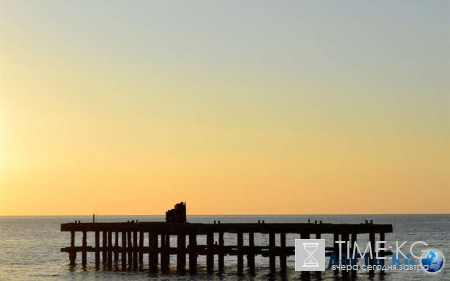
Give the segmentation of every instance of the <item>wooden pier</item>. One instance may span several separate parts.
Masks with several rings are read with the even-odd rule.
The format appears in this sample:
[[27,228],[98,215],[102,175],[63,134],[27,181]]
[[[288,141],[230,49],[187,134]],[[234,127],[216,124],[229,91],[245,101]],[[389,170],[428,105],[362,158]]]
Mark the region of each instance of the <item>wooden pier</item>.
[[[285,272],[287,268],[287,256],[294,256],[294,246],[286,246],[286,234],[293,234],[301,239],[314,238],[320,238],[327,234],[333,236],[334,240],[357,241],[357,235],[367,235],[371,244],[375,244],[376,234],[382,241],[387,233],[393,232],[392,225],[379,225],[367,222],[360,224],[334,224],[317,222],[311,223],[223,223],[217,222],[213,224],[178,222],[172,219],[167,220],[176,222],[135,222],[101,223],[97,222],[87,223],[66,223],[61,225],[61,231],[70,232],[71,242],[70,246],[60,250],[69,253],[70,265],[76,265],[77,253],[81,253],[81,264],[84,268],[87,264],[87,253],[94,253],[95,266],[98,270],[101,266],[107,269],[118,268],[124,270],[147,270],[151,272],[168,272],[170,268],[170,256],[176,256],[176,270],[181,273],[188,271],[194,274],[197,270],[199,256],[205,256],[207,272],[212,273],[216,271],[220,273],[225,270],[225,255],[237,256],[237,273],[242,274],[244,270],[244,257],[246,257],[246,264],[250,273],[256,271],[255,256],[268,257],[270,273],[276,273],[276,259],[279,258],[279,272]],[[261,234],[268,235],[268,244],[261,246],[255,245],[255,234]],[[224,234],[236,236],[236,245],[224,245]],[[338,257],[336,243],[326,249],[328,255],[334,252]],[[89,232],[94,235],[94,245],[87,245],[87,236]],[[77,232],[81,237],[81,245],[75,245]],[[357,272],[342,272],[343,276],[353,275]],[[199,236],[203,236],[205,243],[199,245]],[[177,244],[171,245],[171,237],[175,239]],[[244,235],[247,236],[247,245],[244,245]],[[308,271],[301,274],[308,275]]]

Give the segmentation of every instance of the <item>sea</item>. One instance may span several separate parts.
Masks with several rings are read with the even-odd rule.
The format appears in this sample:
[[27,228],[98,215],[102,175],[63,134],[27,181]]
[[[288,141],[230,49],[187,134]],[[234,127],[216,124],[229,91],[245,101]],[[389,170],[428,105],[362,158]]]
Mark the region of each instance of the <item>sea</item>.
[[[146,268],[140,271],[122,271],[118,268],[110,271],[105,269],[95,270],[93,253],[88,253],[88,265],[85,269],[79,264],[70,267],[68,254],[59,250],[70,245],[70,233],[60,232],[60,224],[81,220],[81,222],[92,222],[92,216],[53,216],[51,217],[0,217],[0,280],[300,280],[300,272],[294,271],[295,257],[290,255],[287,262],[288,269],[286,274],[277,273],[271,277],[269,273],[269,263],[268,258],[256,257],[256,274],[251,274],[245,270],[243,275],[238,275],[236,267],[238,259],[234,256],[225,256],[225,272],[221,274],[216,272],[212,274],[206,273],[206,257],[198,257],[198,272],[194,275],[178,275],[175,270],[176,262],[176,257],[171,257],[171,271],[166,274],[150,274]],[[394,232],[386,235],[388,245],[395,245],[395,241],[403,242],[408,241],[401,249],[405,254],[409,251],[409,246],[416,241],[424,241],[429,246],[421,245],[414,247],[415,255],[421,255],[420,251],[426,249],[437,249],[445,257],[450,257],[450,215],[289,215],[285,216],[275,215],[253,216],[188,216],[188,222],[203,223],[214,223],[214,221],[242,223],[255,223],[263,220],[267,223],[303,223],[307,222],[340,223],[362,223],[366,220],[373,220],[373,224],[392,224]],[[389,270],[384,273],[376,271],[374,276],[370,276],[368,272],[363,270],[358,271],[358,280],[450,280],[450,261],[437,273],[433,274],[427,273],[422,270]],[[163,216],[97,216],[97,222],[125,222],[129,220],[148,221],[165,221]],[[255,235],[255,245],[268,245],[268,235]],[[322,280],[339,280],[330,269],[322,273]],[[225,235],[225,245],[236,244],[236,235]],[[298,235],[287,235],[287,246],[294,246],[294,239],[299,239]],[[368,239],[365,235],[358,235],[358,243],[364,246]],[[332,238],[325,235],[326,247],[332,246]],[[88,238],[88,245],[93,245],[93,238],[91,234]],[[81,238],[79,234],[75,242],[81,246]],[[311,274],[311,280],[317,279],[315,274]],[[78,253],[77,262],[81,263],[81,257]],[[200,236],[198,244],[205,243]],[[244,235],[244,246],[247,239]],[[325,260],[328,266],[329,258]],[[217,259],[214,263],[217,269]],[[176,244],[175,239],[171,244]],[[390,265],[390,260],[385,262]]]

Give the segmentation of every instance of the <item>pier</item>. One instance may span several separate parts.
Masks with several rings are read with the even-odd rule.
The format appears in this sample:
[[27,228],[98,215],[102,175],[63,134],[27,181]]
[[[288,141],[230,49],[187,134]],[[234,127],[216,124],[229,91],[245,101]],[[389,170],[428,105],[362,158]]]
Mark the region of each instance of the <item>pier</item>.
[[[335,224],[318,222],[292,223],[266,223],[260,221],[253,223],[222,223],[218,221],[211,224],[186,222],[186,203],[180,203],[166,213],[166,222],[140,222],[134,221],[111,223],[95,222],[83,223],[79,222],[61,224],[61,231],[70,233],[70,246],[60,250],[69,254],[70,265],[75,265],[77,261],[77,255],[81,252],[81,264],[84,268],[87,264],[87,253],[93,253],[96,269],[101,267],[108,269],[117,268],[123,270],[147,270],[151,272],[167,272],[171,269],[170,256],[176,256],[176,270],[181,273],[188,272],[193,273],[197,271],[199,255],[206,257],[206,268],[208,273],[223,272],[225,268],[225,256],[237,256],[237,273],[242,274],[244,270],[244,256],[249,273],[256,271],[255,257],[259,255],[268,259],[270,273],[283,272],[287,270],[287,256],[293,256],[295,251],[294,246],[286,246],[286,234],[293,235],[299,239],[320,238],[324,235],[331,235],[335,241],[342,240],[355,242],[360,236],[365,234],[373,247],[378,235],[379,241],[384,240],[385,234],[393,231],[392,225],[367,222],[359,224]],[[265,246],[255,245],[255,234],[263,234],[268,236],[268,242]],[[224,245],[224,234],[236,236],[236,241],[235,245]],[[339,257],[337,245],[333,243],[333,247],[326,247],[326,256],[335,253]],[[87,234],[94,235],[94,245],[87,245]],[[356,272],[341,271],[342,276],[354,276]],[[76,235],[81,235],[81,245],[75,245]],[[308,278],[309,272],[302,272],[302,276]],[[276,269],[276,259],[280,260]],[[200,245],[199,240],[207,242]],[[374,264],[374,259],[370,259],[370,263]],[[244,246],[244,235],[247,242]],[[346,250],[346,245],[341,248]],[[175,239],[176,243],[171,244]]]

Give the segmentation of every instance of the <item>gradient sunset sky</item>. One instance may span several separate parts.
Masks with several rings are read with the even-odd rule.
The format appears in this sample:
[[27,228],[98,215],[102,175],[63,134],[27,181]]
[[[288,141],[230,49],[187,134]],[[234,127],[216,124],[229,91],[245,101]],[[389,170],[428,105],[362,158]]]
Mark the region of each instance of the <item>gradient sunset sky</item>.
[[188,214],[351,214],[374,213],[450,213],[450,1],[61,1],[0,0],[0,215],[162,214],[177,202],[187,201]]

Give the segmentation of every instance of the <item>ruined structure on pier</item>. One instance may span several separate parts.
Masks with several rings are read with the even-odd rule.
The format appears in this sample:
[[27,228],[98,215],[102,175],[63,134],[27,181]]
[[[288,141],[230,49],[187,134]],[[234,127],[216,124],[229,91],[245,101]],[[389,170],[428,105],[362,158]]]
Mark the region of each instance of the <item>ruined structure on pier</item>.
[[181,203],[176,204],[173,209],[167,211],[166,214],[166,222],[175,223],[184,223],[187,221],[186,216],[186,203],[184,202],[179,202]]
[[[379,241],[385,241],[385,233],[393,232],[392,225],[377,225],[372,223],[350,224],[334,224],[318,222],[310,223],[262,223],[218,223],[211,224],[186,222],[186,203],[180,203],[166,213],[166,222],[133,222],[101,223],[97,222],[87,223],[66,223],[61,225],[61,231],[71,233],[71,245],[60,250],[69,253],[70,264],[75,266],[78,252],[81,252],[81,263],[83,267],[87,265],[87,253],[94,253],[95,266],[98,270],[102,264],[106,269],[118,268],[124,270],[143,270],[168,272],[170,268],[170,256],[176,256],[176,271],[181,272],[188,271],[195,274],[198,265],[197,261],[199,256],[206,256],[206,267],[208,273],[224,271],[225,257],[230,255],[237,256],[237,273],[242,275],[244,267],[244,256],[246,256],[248,271],[253,273],[256,269],[255,262],[255,256],[260,255],[268,258],[270,273],[276,273],[276,259],[279,259],[280,272],[285,272],[287,268],[287,257],[294,254],[294,246],[286,246],[286,234],[293,234],[302,239],[315,238],[323,238],[322,235],[332,235],[335,241],[351,241],[351,246],[362,235],[368,235],[373,250],[375,247],[376,235],[379,234]],[[255,234],[261,234],[268,235],[268,244],[260,246],[255,245]],[[231,235],[236,235],[236,245],[224,245],[224,234]],[[326,253],[329,257],[333,252],[338,256],[338,244],[333,243],[334,247],[326,247]],[[94,233],[94,245],[87,245],[87,233]],[[82,236],[82,245],[75,245],[75,236],[78,231]],[[353,249],[343,244],[342,248],[347,258]],[[341,271],[343,276],[354,276],[356,272]],[[202,244],[197,243],[199,236],[204,236],[206,243]],[[171,244],[171,237],[176,237],[176,243]],[[244,235],[248,236],[247,242],[244,246]],[[302,272],[302,276],[309,276],[309,272]],[[218,264],[215,268],[215,256]],[[374,264],[373,257],[369,263]],[[379,256],[386,255],[382,251]]]

